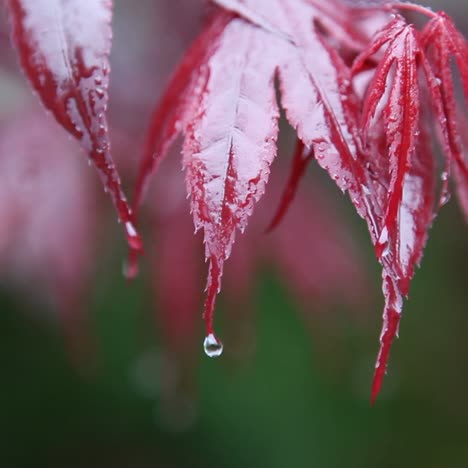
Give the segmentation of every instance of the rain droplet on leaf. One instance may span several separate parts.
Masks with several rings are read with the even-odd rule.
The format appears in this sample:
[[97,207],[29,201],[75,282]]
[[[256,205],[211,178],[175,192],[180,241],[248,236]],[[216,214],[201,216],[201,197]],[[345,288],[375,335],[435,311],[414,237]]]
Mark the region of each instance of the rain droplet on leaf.
[[214,334],[210,334],[206,336],[203,344],[205,353],[207,356],[213,358],[213,357],[217,357],[221,355],[223,351],[223,345],[221,341],[217,339],[217,338]]

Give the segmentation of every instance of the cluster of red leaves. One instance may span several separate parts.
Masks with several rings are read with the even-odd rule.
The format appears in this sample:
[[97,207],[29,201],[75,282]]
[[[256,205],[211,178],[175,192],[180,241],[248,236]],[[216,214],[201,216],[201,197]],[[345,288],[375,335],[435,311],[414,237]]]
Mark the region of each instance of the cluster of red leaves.
[[[439,208],[448,198],[448,177],[453,173],[462,207],[468,215],[468,165],[460,128],[462,117],[456,105],[452,65],[455,61],[468,100],[468,45],[449,17],[409,3],[354,9],[339,0],[213,0],[214,9],[204,29],[186,53],[153,115],[134,199],[134,211],[139,208],[148,180],[178,135],[183,134],[183,162],[196,230],[203,229],[205,252],[209,267],[204,317],[207,329],[205,349],[210,356],[220,355],[223,347],[213,331],[213,313],[225,262],[230,255],[237,230],[244,231],[255,204],[263,196],[276,150],[279,110],[276,89],[278,85],[281,104],[299,139],[289,183],[273,225],[277,224],[289,205],[307,163],[314,158],[344,192],[348,193],[359,215],[366,220],[377,257],[383,268],[384,322],[371,399],[379,393],[393,337],[398,330],[403,300],[427,239],[427,232]],[[110,154],[106,118],[109,43],[110,39],[110,1],[8,0],[15,38],[26,74],[46,106],[53,112],[57,120],[77,139],[95,163],[113,197],[133,251],[141,248]],[[431,133],[435,135],[446,157],[439,188]],[[402,9],[423,13],[428,19],[421,31],[398,14]],[[136,256],[133,252],[129,272],[136,273]]]
[[[101,252],[107,248],[100,235],[109,213],[93,183],[92,174],[81,161],[75,159],[76,143],[65,138],[65,134],[32,103],[33,98],[18,77],[17,64],[0,21],[0,38],[5,37],[0,56],[0,91],[9,97],[0,108],[0,151],[2,196],[0,206],[4,221],[0,247],[1,282],[26,293],[21,296],[35,304],[38,298],[59,315],[70,357],[80,368],[87,364],[93,350],[87,316],[88,287]],[[231,260],[224,279],[225,304],[229,322],[229,355],[245,356],[251,348],[253,333],[247,333],[251,324],[251,296],[255,288],[256,272],[265,264],[276,267],[303,314],[306,325],[314,319],[310,312],[338,302],[362,308],[365,282],[357,247],[326,192],[313,180],[310,189],[301,192],[288,216],[288,223],[267,237],[263,233],[278,199],[287,166],[280,163],[269,185],[268,196],[262,200],[262,206]],[[146,250],[151,262],[151,274],[147,277],[161,329],[162,346],[171,368],[178,369],[191,390],[199,332],[199,310],[202,297],[203,256],[201,238],[193,235],[179,160],[171,157],[163,167],[152,196],[162,201],[147,207],[146,218],[151,225],[152,245]],[[151,112],[153,94],[163,87],[174,61],[201,24],[202,8],[191,0],[180,0],[184,15],[170,4],[141,0],[139,10],[121,11],[114,19],[115,51],[124,43],[126,52],[112,56],[113,78],[108,117],[114,157],[126,179],[130,178],[136,162],[132,157],[140,139],[144,122]],[[181,390],[179,382],[163,374],[165,399],[174,400]],[[163,42],[167,45],[159,50],[156,62],[144,58],[155,55],[154,45]],[[152,41],[131,41],[136,29]]]

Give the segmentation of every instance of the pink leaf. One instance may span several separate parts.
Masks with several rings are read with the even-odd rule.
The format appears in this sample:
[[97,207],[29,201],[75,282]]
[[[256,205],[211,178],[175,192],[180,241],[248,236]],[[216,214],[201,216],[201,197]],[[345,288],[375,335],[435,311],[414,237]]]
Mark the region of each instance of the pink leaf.
[[[138,176],[136,183],[133,204],[134,209],[137,214],[148,186],[150,176],[158,169],[160,163],[165,157],[171,145],[186,125],[192,100],[203,91],[202,86],[208,72],[205,63],[214,52],[218,44],[219,38],[228,22],[232,19],[232,15],[222,11],[216,11],[209,20],[200,36],[196,39],[187,52],[172,77],[166,91],[153,112]],[[130,279],[134,278],[138,272],[138,252],[131,248],[128,257],[125,275]]]
[[371,404],[374,404],[377,397],[380,391],[385,373],[393,340],[398,333],[403,303],[403,299],[393,278],[387,274],[384,269],[383,274],[383,291],[385,299],[385,307],[383,315],[383,326],[380,338],[381,344],[376,363],[371,393]]
[[[377,35],[373,43],[356,61],[353,69],[359,70],[367,59],[386,46],[367,91],[364,104],[363,117],[364,137],[372,151],[373,159],[385,158],[385,162],[370,163],[370,168],[377,167],[381,173],[377,181],[384,184],[384,189],[375,191],[383,208],[379,237],[375,245],[376,254],[384,268],[384,294],[386,303],[384,313],[384,327],[374,380],[372,399],[377,396],[386,367],[392,340],[397,328],[396,312],[401,313],[402,297],[408,294],[410,281],[413,276],[415,264],[419,263],[427,238],[427,232],[432,222],[435,186],[434,175],[434,159],[430,145],[430,136],[426,128],[427,116],[421,115],[420,102],[420,82],[419,69],[422,63],[427,68],[421,46],[418,32],[398,16]],[[396,300],[400,305],[397,309],[393,304]]]
[[120,219],[124,225],[129,245],[138,250],[142,248],[140,238],[133,225],[132,215],[122,190],[119,177],[110,154],[110,144],[108,136],[106,114],[108,96],[109,64],[108,60],[111,44],[111,0],[7,0],[13,28],[13,38],[19,53],[24,71],[46,107],[52,112],[59,123],[72,135],[77,139],[98,170],[106,190],[110,191]]
[[223,265],[230,253],[237,228],[244,231],[255,202],[263,195],[269,172],[269,167],[276,153],[276,144],[278,111],[273,84],[276,66],[275,57],[268,57],[264,52],[273,39],[267,33],[240,20],[233,20],[226,28],[218,48],[208,62],[210,72],[204,93],[200,96],[196,112],[188,126],[184,147],[184,165],[187,171],[187,186],[192,198],[192,208],[196,229],[203,228],[206,256],[210,261],[205,308],[205,317],[208,335],[213,334],[212,318],[216,296],[220,288]]
[[[415,267],[420,261],[434,215],[435,170],[428,106],[421,102],[429,93],[445,151],[456,163],[456,175],[461,187],[460,193],[466,198],[465,161],[458,142],[456,109],[448,56],[455,56],[466,92],[468,88],[467,43],[444,17],[408,3],[393,6],[426,13],[431,19],[423,35],[400,16],[388,14],[393,5],[354,11],[336,0],[327,3],[317,0],[212,0],[220,9],[190,49],[155,114],[141,169],[136,198],[139,206],[146,181],[178,133],[183,135],[183,165],[196,229],[203,228],[206,257],[209,261],[205,315],[207,334],[205,349],[210,357],[219,355],[223,348],[213,331],[213,314],[216,296],[220,290],[224,264],[231,252],[237,230],[244,231],[255,204],[263,195],[276,149],[278,107],[275,94],[278,82],[280,102],[300,141],[293,164],[293,171],[274,223],[283,215],[292,198],[311,154],[342,190],[348,193],[358,214],[366,220],[377,257],[383,267],[384,323],[372,394],[374,400],[382,383],[392,342],[398,328],[404,296],[408,294]],[[449,33],[441,31],[430,55],[427,37],[442,24]],[[352,80],[358,72],[362,81],[355,91]],[[224,11],[225,16],[217,27],[216,18]],[[359,51],[352,69],[347,65]],[[446,192],[447,185],[443,174],[442,194]]]
[[218,10],[209,20],[200,36],[193,43],[174,73],[165,92],[152,115],[142,161],[140,165],[139,176],[136,183],[135,194],[133,202],[134,208],[138,209],[146,192],[148,180],[152,173],[158,169],[160,163],[166,155],[168,150],[177,136],[185,127],[193,95],[198,95],[203,90],[199,87],[206,78],[207,71],[205,63],[215,50],[218,44],[219,38],[228,22],[232,19],[232,15]]
[[[299,138],[314,151],[321,166],[327,170],[342,190],[349,190],[358,212],[368,220],[376,237],[377,233],[372,204],[365,204],[362,188],[367,181],[367,176],[359,161],[360,138],[357,126],[358,103],[352,89],[349,71],[338,54],[320,34],[313,22],[324,15],[313,1],[302,1],[300,10],[295,2],[260,2],[228,0],[215,2],[240,15],[241,19],[231,19],[228,26],[212,29],[212,22],[189,51],[181,66],[186,74],[192,66],[193,77],[181,81],[177,72],[165,96],[174,96],[172,111],[164,97],[154,115],[160,133],[153,139],[151,134],[142,164],[136,198],[138,204],[148,175],[156,167],[152,155],[156,149],[158,159],[162,157],[176,133],[173,122],[180,122],[179,128],[185,136],[184,165],[187,171],[187,181],[196,228],[204,228],[206,257],[210,260],[205,308],[207,333],[215,344],[212,320],[215,299],[220,288],[224,262],[230,254],[236,229],[244,230],[255,203],[263,194],[269,171],[269,166],[275,155],[278,111],[275,97],[274,80],[277,74],[280,80],[281,100],[289,121],[296,128]],[[211,37],[214,31],[216,44],[206,52],[197,53],[199,60],[190,60],[195,50],[207,51],[203,38]]]
[[451,170],[451,163],[455,163],[455,179],[461,206],[464,210],[466,219],[468,219],[467,201],[468,185],[468,162],[462,139],[463,131],[458,117],[451,61],[451,57],[454,58],[460,74],[465,95],[466,102],[468,102],[468,44],[461,34],[456,29],[451,19],[445,13],[439,13],[433,19],[429,21],[424,29],[422,37],[423,43],[428,53],[428,57],[434,71],[429,70],[428,74],[436,74],[437,83],[430,88],[437,120],[441,130],[443,147],[447,158],[446,170],[444,176],[444,188],[442,194],[442,203],[448,201],[448,190],[447,185]]

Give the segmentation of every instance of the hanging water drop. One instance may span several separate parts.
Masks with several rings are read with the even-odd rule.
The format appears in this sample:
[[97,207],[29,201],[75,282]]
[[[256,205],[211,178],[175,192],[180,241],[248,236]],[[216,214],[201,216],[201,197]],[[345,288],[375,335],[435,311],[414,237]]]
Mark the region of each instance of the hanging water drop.
[[209,358],[218,357],[222,354],[223,350],[223,343],[219,340],[217,338],[214,334],[210,333],[210,334],[206,336],[203,345],[205,353]]
[[141,239],[132,222],[128,221],[125,223],[125,227],[127,234],[127,240],[131,248],[137,251],[141,251],[143,247]]
[[450,201],[451,195],[448,191],[442,194],[440,198],[440,206],[442,206],[446,204]]

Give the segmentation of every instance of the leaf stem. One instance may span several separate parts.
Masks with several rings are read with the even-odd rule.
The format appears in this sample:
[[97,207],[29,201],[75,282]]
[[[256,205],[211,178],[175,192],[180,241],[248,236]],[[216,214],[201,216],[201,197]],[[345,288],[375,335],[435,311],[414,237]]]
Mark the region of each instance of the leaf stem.
[[437,17],[437,14],[428,7],[424,7],[410,2],[404,2],[400,3],[389,3],[385,5],[385,7],[392,10],[396,9],[409,11],[418,13],[432,19]]

